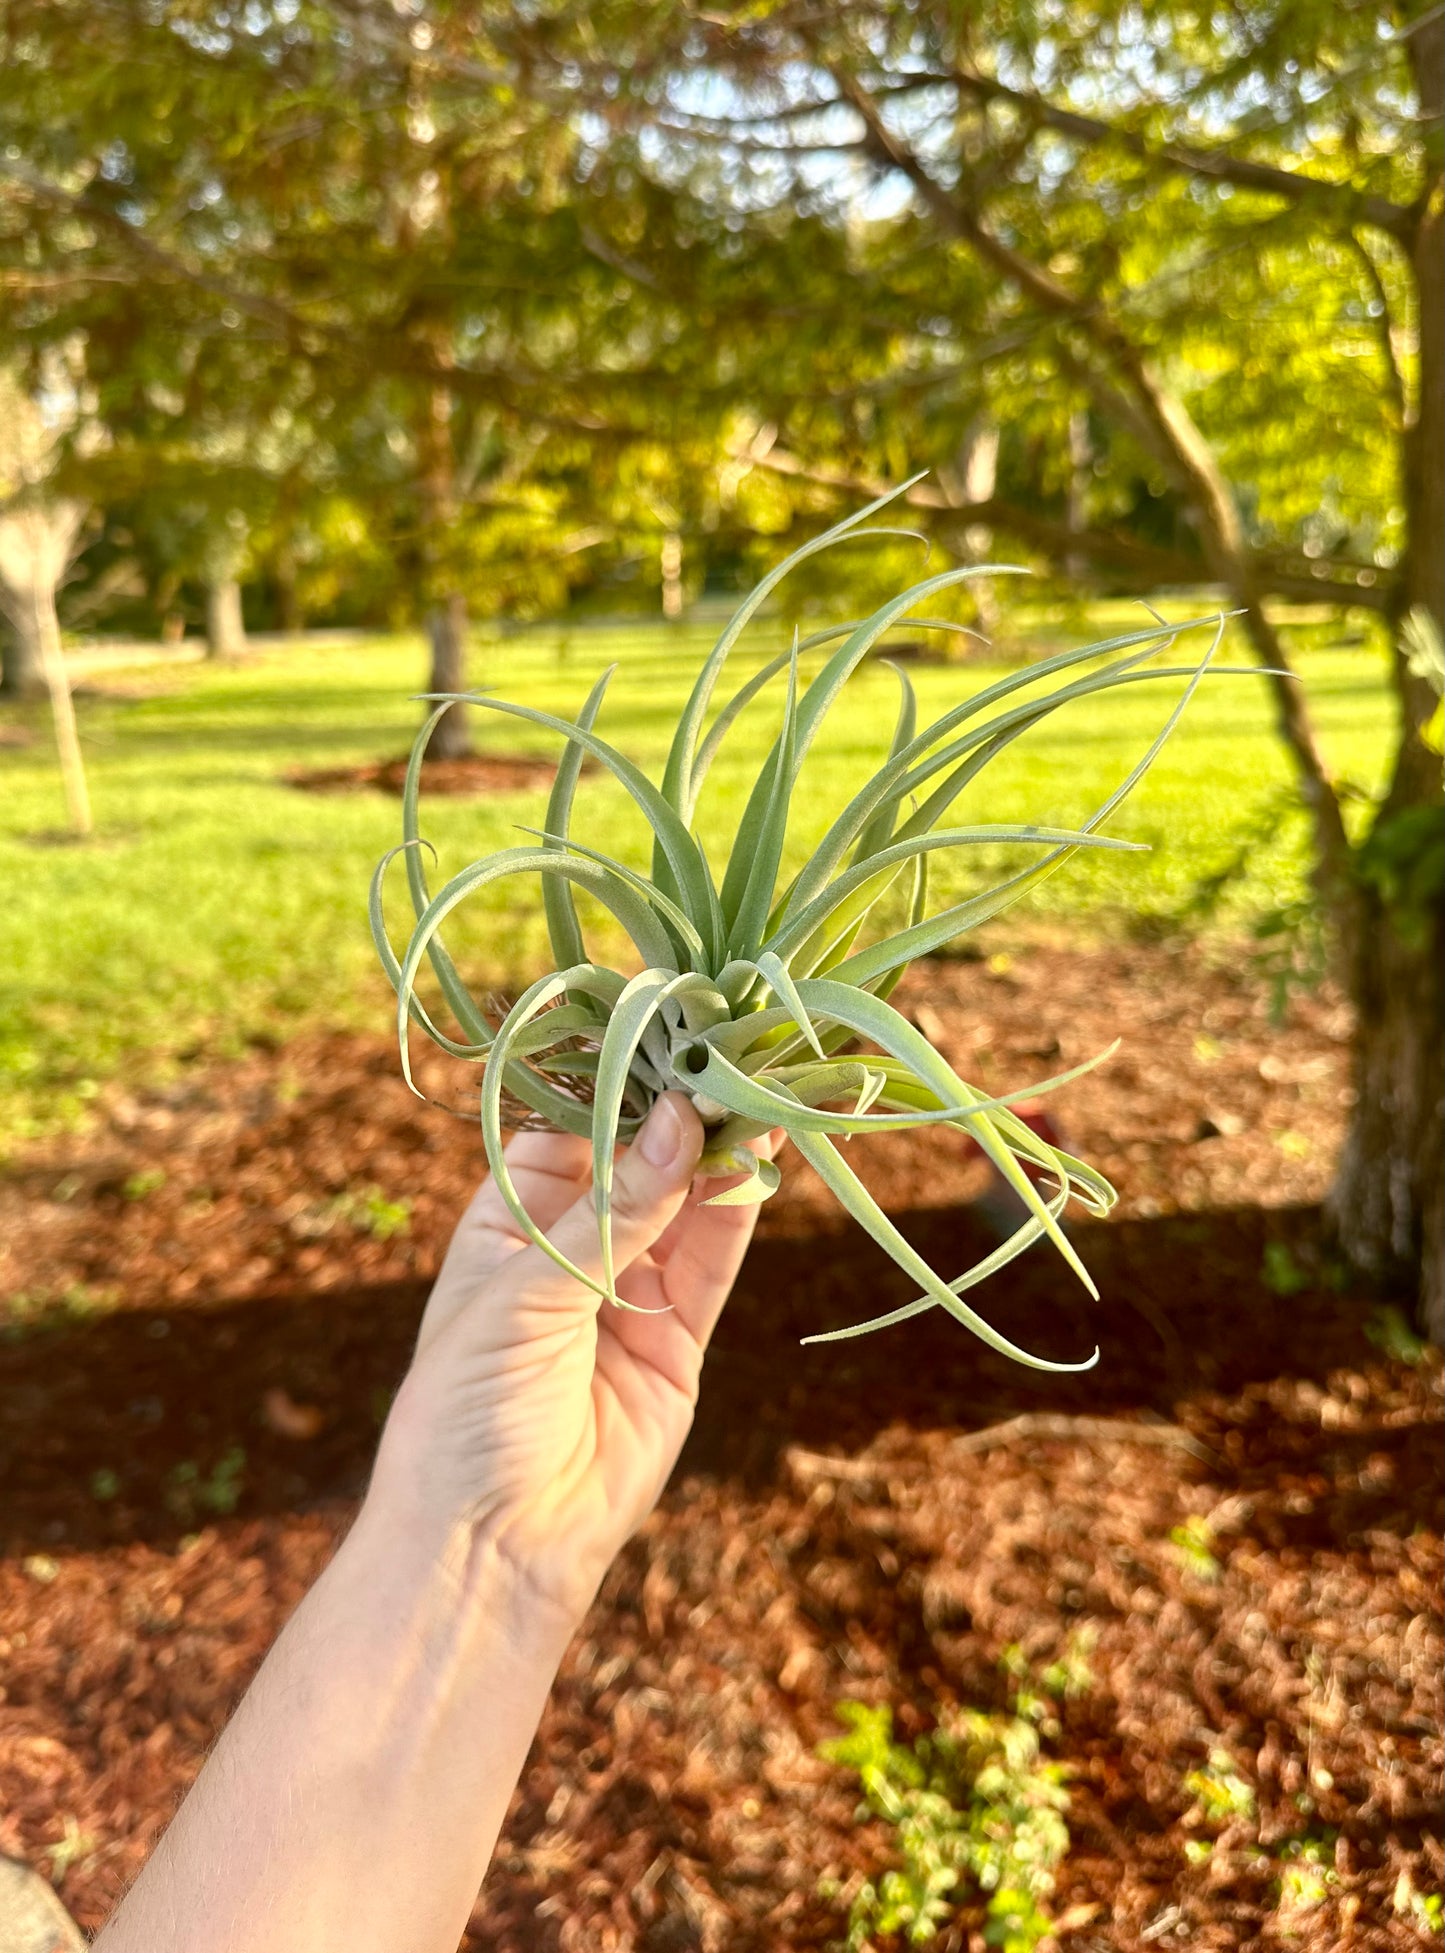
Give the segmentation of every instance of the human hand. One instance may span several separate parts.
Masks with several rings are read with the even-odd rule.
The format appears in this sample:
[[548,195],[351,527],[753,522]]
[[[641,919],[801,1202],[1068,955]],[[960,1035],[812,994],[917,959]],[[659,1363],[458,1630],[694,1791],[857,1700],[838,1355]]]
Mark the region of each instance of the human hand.
[[[375,1481],[385,1497],[401,1498],[417,1524],[464,1538],[576,1624],[615,1554],[654,1506],[690,1427],[704,1352],[755,1225],[757,1206],[708,1207],[698,1204],[724,1183],[708,1182],[689,1192],[703,1142],[703,1129],[688,1099],[674,1092],[660,1098],[635,1143],[619,1158],[612,1202],[617,1285],[630,1310],[600,1299],[528,1242],[489,1181],[479,1189],[456,1232],[424,1315],[416,1357],[396,1401],[382,1444]],[[597,1227],[590,1191],[591,1146],[576,1136],[524,1131],[510,1142],[507,1157],[514,1183],[531,1217],[577,1267],[600,1275]]]

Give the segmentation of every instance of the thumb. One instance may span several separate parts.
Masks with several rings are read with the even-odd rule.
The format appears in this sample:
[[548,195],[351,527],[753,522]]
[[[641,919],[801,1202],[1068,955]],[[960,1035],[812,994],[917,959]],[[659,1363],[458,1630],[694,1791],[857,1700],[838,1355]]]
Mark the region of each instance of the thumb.
[[[617,1161],[610,1202],[615,1272],[620,1273],[657,1240],[684,1205],[704,1142],[703,1127],[690,1101],[678,1091],[660,1096],[634,1141]],[[602,1257],[596,1208],[590,1191],[571,1206],[548,1235],[555,1246],[587,1274],[602,1275]],[[522,1262],[536,1258],[527,1272],[527,1288],[534,1294],[553,1285],[575,1293],[575,1283],[535,1247],[513,1264],[520,1275]]]

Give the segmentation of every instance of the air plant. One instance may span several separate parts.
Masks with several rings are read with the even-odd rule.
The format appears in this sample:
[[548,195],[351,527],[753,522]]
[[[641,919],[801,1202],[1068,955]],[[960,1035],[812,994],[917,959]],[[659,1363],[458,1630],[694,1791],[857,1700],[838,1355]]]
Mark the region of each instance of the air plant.
[[[994,1349],[1044,1371],[1092,1365],[1049,1361],[1017,1347],[968,1305],[966,1293],[1046,1236],[1092,1294],[1098,1295],[1061,1222],[1071,1199],[1096,1216],[1114,1204],[1114,1190],[1099,1172],[1043,1140],[1010,1108],[1079,1076],[1106,1055],[1007,1094],[971,1086],[888,999],[907,966],[999,914],[1082,849],[1135,847],[1099,830],[1150,766],[1210,663],[1224,626],[1219,616],[1148,625],[1010,672],[919,730],[913,686],[896,665],[902,700],[886,761],[840,810],[798,873],[781,881],[786,831],[809,749],[844,684],[892,626],[953,632],[961,626],[914,613],[942,591],[1002,566],[955,567],[917,583],[864,619],[818,631],[766,663],[707,721],[716,686],[739,635],[794,564],[848,540],[909,532],[861,525],[893,497],[886,495],[797,550],[746,597],[703,664],[675,731],[659,784],[595,731],[611,670],[598,679],[575,721],[480,693],[467,702],[544,727],[565,742],[541,835],[472,863],[431,893],[417,813],[422,759],[434,724],[463,695],[439,695],[412,752],[403,798],[403,841],[376,869],[370,915],[378,951],[397,995],[397,1029],[407,1082],[409,1024],[458,1057],[484,1061],[480,1122],[495,1186],[529,1239],[588,1287],[618,1307],[610,1218],[615,1148],[635,1134],[659,1093],[675,1088],[690,1097],[707,1131],[700,1173],[728,1181],[713,1203],[761,1202],[778,1188],[780,1169],[747,1143],[780,1128],[858,1222],[919,1287],[917,1298],[865,1322],[816,1334],[808,1342],[867,1334],[940,1306]],[[1010,743],[1062,707],[1122,685],[1172,678],[1188,680],[1163,729],[1125,779],[1081,829],[945,822],[959,796]],[[838,1147],[854,1135],[932,1126],[971,1137],[1023,1203],[1026,1217],[1008,1240],[952,1281],[937,1275],[879,1207]],[[445,948],[440,931],[453,910],[481,888],[518,874],[539,876],[554,966],[504,1011],[479,1004]],[[529,1219],[510,1178],[502,1143],[509,1108],[519,1104],[534,1121],[590,1137],[601,1277],[571,1264]],[[780,727],[749,796],[719,878],[694,829],[700,793],[727,734],[774,680],[783,692]],[[650,877],[588,847],[570,833],[574,796],[587,755],[607,769],[641,809],[654,838]],[[934,852],[994,843],[1021,843],[1039,856],[992,887],[928,914],[928,867]],[[607,908],[629,936],[643,967],[631,977],[590,957],[573,895],[579,887]],[[395,856],[402,855],[417,923],[398,958],[382,916],[382,879]],[[908,924],[869,941],[868,925],[886,894],[901,885],[908,895]],[[1150,662],[1184,632],[1213,627],[1198,663],[1161,666]],[[462,1035],[440,1028],[416,991],[425,960]],[[807,685],[799,658],[841,639]]]

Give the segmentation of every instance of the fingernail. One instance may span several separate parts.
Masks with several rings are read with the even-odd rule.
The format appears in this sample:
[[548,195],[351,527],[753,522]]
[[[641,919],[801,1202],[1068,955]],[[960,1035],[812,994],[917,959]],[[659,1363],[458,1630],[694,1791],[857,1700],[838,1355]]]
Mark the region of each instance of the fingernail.
[[651,1166],[660,1169],[670,1166],[680,1153],[683,1137],[683,1126],[676,1107],[669,1095],[664,1095],[656,1101],[639,1134],[638,1145],[643,1159]]

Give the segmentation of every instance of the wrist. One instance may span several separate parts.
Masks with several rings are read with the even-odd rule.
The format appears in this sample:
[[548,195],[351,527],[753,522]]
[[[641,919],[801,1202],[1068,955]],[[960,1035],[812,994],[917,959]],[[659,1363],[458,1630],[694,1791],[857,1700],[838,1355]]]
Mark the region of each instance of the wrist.
[[389,1429],[356,1523],[342,1550],[363,1566],[363,1580],[384,1568],[387,1585],[408,1591],[425,1611],[451,1622],[464,1647],[476,1640],[514,1650],[520,1659],[556,1666],[586,1614],[593,1593],[556,1589],[535,1570],[526,1554],[511,1550],[506,1530],[490,1514],[458,1510],[437,1493],[423,1462]]

